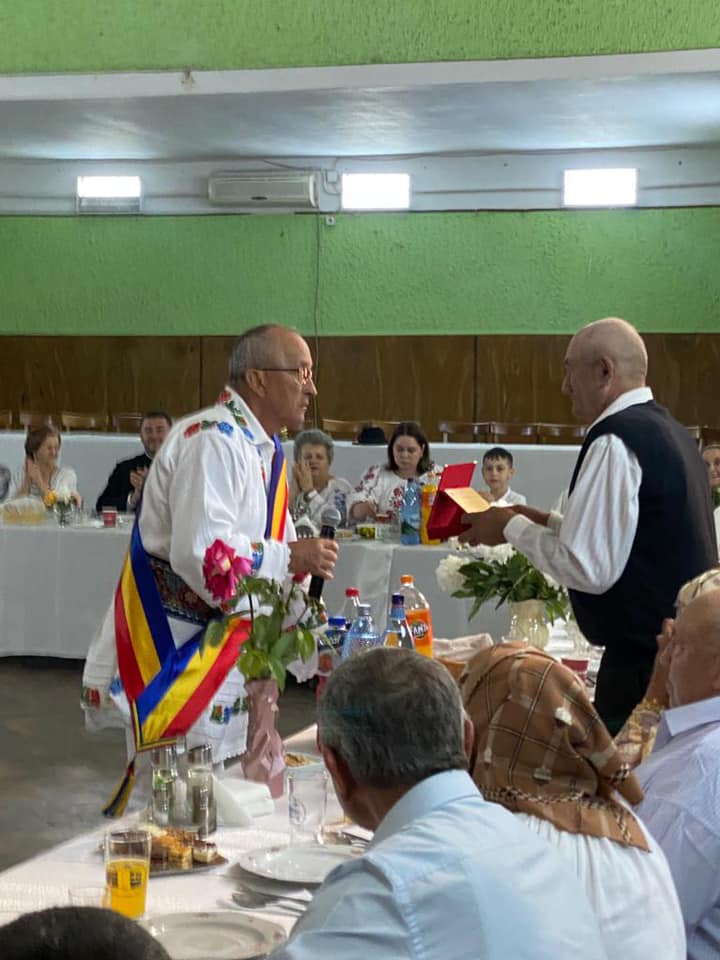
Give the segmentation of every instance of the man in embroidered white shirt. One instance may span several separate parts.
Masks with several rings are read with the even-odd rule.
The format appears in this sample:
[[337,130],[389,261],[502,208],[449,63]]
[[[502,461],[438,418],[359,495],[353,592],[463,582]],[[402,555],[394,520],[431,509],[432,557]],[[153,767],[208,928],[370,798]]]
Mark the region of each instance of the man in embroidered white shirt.
[[665,618],[673,615],[673,602],[680,586],[718,561],[706,474],[698,450],[688,431],[655,402],[646,382],[647,354],[643,340],[631,325],[617,318],[607,318],[586,326],[573,337],[566,352],[563,391],[571,398],[574,417],[590,425],[575,468],[565,515],[543,512],[530,507],[497,508],[468,518],[469,530],[460,538],[471,543],[511,543],[538,567],[569,588],[573,609],[582,631],[592,643],[606,648],[597,681],[596,706],[611,732],[616,734],[646,689],[655,657],[655,639]]
[[661,716],[652,753],[635,771],[646,796],[636,809],[667,857],[680,902],[686,928],[688,960],[709,960],[720,956],[720,741],[720,590],[696,597],[678,616],[669,646],[661,656],[669,659],[667,670],[667,700],[669,708]]
[[[230,360],[228,385],[213,406],[177,421],[157,455],[145,485],[139,527],[144,549],[150,557],[154,576],[162,578],[162,600],[176,648],[198,632],[197,613],[218,605],[206,588],[203,572],[204,551],[218,538],[252,562],[254,575],[279,581],[297,573],[310,573],[331,579],[338,549],[333,541],[316,539],[298,540],[288,513],[283,539],[275,539],[266,534],[268,487],[275,447],[272,437],[284,427],[301,429],[309,403],[316,392],[312,376],[312,357],[306,341],[293,330],[275,324],[250,329],[237,340]],[[112,603],[99,633],[91,645],[83,676],[83,698],[88,728],[117,725],[119,716],[129,723],[123,690],[118,689],[114,607]],[[247,715],[241,708],[245,683],[235,666],[187,735],[188,745],[211,743],[215,763],[245,752]]]

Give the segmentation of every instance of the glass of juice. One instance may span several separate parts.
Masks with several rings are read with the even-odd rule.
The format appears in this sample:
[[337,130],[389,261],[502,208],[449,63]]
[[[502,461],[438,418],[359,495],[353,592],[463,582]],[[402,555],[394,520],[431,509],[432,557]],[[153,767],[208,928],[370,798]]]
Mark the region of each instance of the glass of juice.
[[144,829],[109,831],[105,838],[105,853],[106,881],[109,898],[109,908],[131,919],[138,919],[145,914],[151,845],[150,833]]

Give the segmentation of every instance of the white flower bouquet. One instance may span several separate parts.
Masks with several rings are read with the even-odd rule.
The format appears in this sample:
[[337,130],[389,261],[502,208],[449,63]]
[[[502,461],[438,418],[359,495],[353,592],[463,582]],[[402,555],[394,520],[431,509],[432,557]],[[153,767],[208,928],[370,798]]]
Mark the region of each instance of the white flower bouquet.
[[557,582],[537,569],[526,556],[518,552],[508,543],[493,547],[481,545],[470,548],[450,540],[454,550],[440,562],[436,571],[437,580],[441,589],[455,597],[474,599],[468,620],[473,618],[482,604],[497,597],[496,608],[507,602],[511,603],[537,599],[542,602],[549,620],[553,621],[567,616],[569,605],[567,593]]

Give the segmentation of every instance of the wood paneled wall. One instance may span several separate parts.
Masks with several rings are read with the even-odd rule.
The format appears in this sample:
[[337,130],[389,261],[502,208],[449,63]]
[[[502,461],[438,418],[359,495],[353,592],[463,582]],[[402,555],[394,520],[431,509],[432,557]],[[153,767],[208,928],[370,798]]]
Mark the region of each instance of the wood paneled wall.
[[[436,440],[438,419],[571,422],[569,403],[560,391],[563,359],[568,336],[495,335],[483,336],[326,337],[310,343],[316,356],[318,395],[315,415],[343,419],[418,419]],[[8,336],[1,338],[0,408],[27,409],[58,415],[60,410],[109,413],[160,408],[179,415],[211,402],[225,381],[232,337],[96,337]],[[685,424],[720,424],[716,383],[720,368],[720,334],[654,334],[645,336],[650,359],[650,384],[658,398]]]

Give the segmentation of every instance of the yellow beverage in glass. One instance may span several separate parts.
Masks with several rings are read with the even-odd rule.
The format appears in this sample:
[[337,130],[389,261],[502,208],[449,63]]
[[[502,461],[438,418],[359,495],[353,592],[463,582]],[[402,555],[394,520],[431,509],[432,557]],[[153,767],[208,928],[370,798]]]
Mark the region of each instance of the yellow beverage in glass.
[[151,841],[149,833],[144,830],[110,831],[105,837],[105,856],[106,880],[109,908],[131,919],[137,919],[145,914],[149,868]]
[[136,919],[144,915],[146,903],[148,875],[148,861],[137,859],[119,859],[108,862],[106,866],[106,879],[109,896],[109,908],[131,919]]

